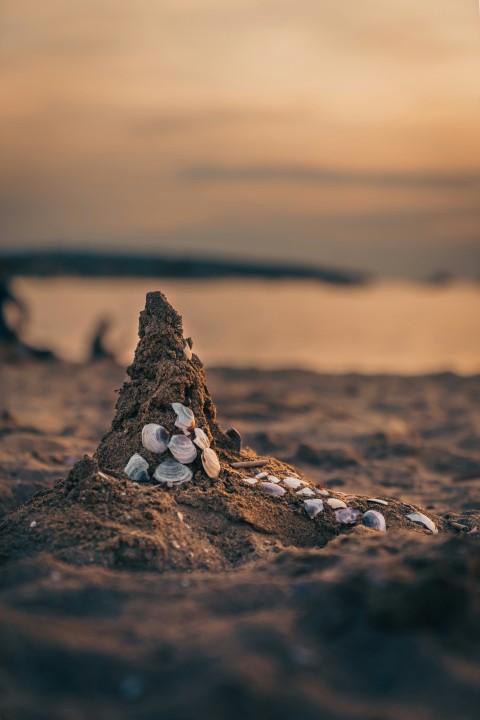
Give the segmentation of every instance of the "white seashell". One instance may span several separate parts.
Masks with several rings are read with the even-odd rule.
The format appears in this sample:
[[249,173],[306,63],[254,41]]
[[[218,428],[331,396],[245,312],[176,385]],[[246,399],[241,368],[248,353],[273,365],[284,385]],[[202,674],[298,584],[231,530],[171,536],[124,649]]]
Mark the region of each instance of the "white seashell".
[[264,471],[259,473],[254,477],[256,477],[258,481],[259,480],[268,477],[268,472]]
[[281,496],[285,494],[286,490],[279,485],[274,483],[266,482],[260,482],[259,485],[260,488],[264,493],[276,496]]
[[314,492],[311,488],[305,487],[295,493],[297,494],[296,495],[303,497],[307,497],[316,495],[315,494]]
[[379,511],[369,510],[364,513],[362,520],[363,524],[366,526],[379,531],[384,532],[386,531],[386,523],[385,518]]
[[217,455],[213,449],[209,448],[205,448],[202,453],[201,457],[203,466],[206,473],[209,477],[214,478],[218,478],[221,468],[220,463]]
[[347,506],[345,502],[344,501],[337,498],[330,498],[325,502],[333,509],[346,508]]
[[372,503],[388,506],[388,502],[384,500],[377,498],[368,498],[367,501]]
[[336,521],[345,524],[351,524],[355,523],[360,513],[359,511],[351,508],[342,508],[335,511]]
[[323,501],[320,499],[314,499],[312,500],[308,500],[304,501],[304,506],[307,513],[309,517],[313,519],[317,515],[324,510]]
[[257,484],[258,480],[255,478],[243,478],[243,480],[246,484],[253,485]]
[[159,483],[171,486],[178,486],[193,479],[193,473],[189,468],[182,464],[170,459],[163,462],[157,467],[154,473],[154,477]]
[[329,496],[329,492],[325,489],[323,488],[315,487],[315,492],[320,495],[325,496]]
[[277,484],[281,481],[280,480],[278,477],[271,475],[267,475],[267,481],[272,483]]
[[180,403],[172,403],[171,405],[177,416],[177,418],[175,422],[175,426],[183,430],[188,430],[192,429],[195,425],[195,420],[193,411],[189,408]]
[[185,356],[188,360],[191,360],[193,355],[191,347],[189,343],[185,340],[184,343],[183,348]]
[[142,430],[142,443],[145,448],[157,454],[161,454],[166,451],[168,442],[170,436],[167,430],[161,425],[151,423],[144,426]]
[[422,513],[413,513],[405,516],[413,522],[422,524],[435,535],[438,534],[438,530],[436,526],[431,519]]
[[149,480],[148,470],[149,466],[146,460],[142,456],[137,453],[135,453],[129,460],[124,470],[126,474],[131,480],[144,482]]
[[296,478],[291,477],[287,477],[282,480],[283,484],[290,488],[295,490],[299,488],[306,483]]
[[207,435],[203,430],[199,428],[194,428],[194,434],[195,436],[193,441],[199,448],[203,450],[210,447],[210,441]]
[[192,441],[187,436],[183,435],[173,435],[168,445],[168,448],[177,461],[183,464],[187,464],[193,462],[197,456],[197,451]]

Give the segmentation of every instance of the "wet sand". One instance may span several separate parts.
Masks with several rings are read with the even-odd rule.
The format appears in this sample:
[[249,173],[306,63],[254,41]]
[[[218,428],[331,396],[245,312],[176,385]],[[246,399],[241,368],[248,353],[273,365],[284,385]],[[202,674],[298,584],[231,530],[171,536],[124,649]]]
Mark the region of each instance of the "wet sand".
[[[452,374],[423,377],[322,375],[309,372],[217,369],[206,372],[223,428],[235,425],[252,448],[293,464],[312,481],[343,492],[395,498],[423,506],[442,516],[451,531],[434,536],[397,531],[376,535],[361,529],[335,538],[322,548],[279,548],[271,557],[227,571],[153,572],[74,566],[46,552],[37,557],[2,563],[0,599],[0,712],[3,720],[113,718],[157,719],[228,718],[399,720],[408,717],[435,720],[478,717],[480,656],[478,528],[480,521],[480,377],[458,377]],[[11,512],[38,491],[53,487],[84,453],[92,454],[110,423],[124,370],[109,362],[79,366],[57,363],[1,366],[3,391],[0,437],[0,512]]]

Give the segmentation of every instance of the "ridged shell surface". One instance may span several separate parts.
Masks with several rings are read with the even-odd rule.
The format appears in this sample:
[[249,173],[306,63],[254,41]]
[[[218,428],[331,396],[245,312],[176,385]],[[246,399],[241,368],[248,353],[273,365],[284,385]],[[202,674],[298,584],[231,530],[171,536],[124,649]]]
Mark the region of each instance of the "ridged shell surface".
[[203,430],[199,428],[194,428],[194,434],[195,436],[193,441],[200,449],[204,450],[210,446],[210,441],[207,435]]
[[187,464],[193,462],[197,456],[197,451],[192,441],[186,435],[173,435],[168,445],[168,448],[177,461],[183,464]]
[[142,430],[142,445],[151,452],[158,454],[163,454],[166,450],[170,436],[167,430],[161,425],[151,423],[144,426]]
[[136,452],[129,460],[124,470],[127,476],[132,480],[142,482],[149,480],[148,468],[149,468],[148,462]]
[[193,475],[192,471],[188,467],[173,460],[166,460],[157,467],[154,474],[154,477],[159,483],[174,486],[182,485],[183,483],[188,482],[192,479]]
[[193,411],[189,408],[185,406],[181,403],[172,403],[172,407],[177,416],[177,418],[175,422],[175,426],[183,430],[187,430],[192,429],[195,425],[195,419]]
[[213,449],[209,448],[205,448],[202,453],[201,457],[203,466],[206,473],[209,477],[213,478],[217,478],[220,472],[221,466],[217,455]]

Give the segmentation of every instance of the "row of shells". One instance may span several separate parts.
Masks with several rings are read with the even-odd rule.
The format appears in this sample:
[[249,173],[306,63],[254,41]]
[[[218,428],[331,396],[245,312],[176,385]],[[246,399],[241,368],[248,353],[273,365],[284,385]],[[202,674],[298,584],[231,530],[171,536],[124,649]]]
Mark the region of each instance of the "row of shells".
[[[288,476],[282,479],[264,472],[263,472],[251,478],[242,478],[247,485],[257,485],[264,493],[279,497],[283,496],[286,492],[286,488],[295,491],[296,496],[309,498],[304,501],[304,507],[308,516],[313,519],[324,510],[324,502],[334,511],[337,522],[344,524],[354,524],[361,518],[364,525],[370,528],[383,532],[387,530],[385,516],[377,510],[368,510],[364,513],[356,509],[348,507],[345,501],[339,498],[329,497],[329,492],[323,488],[308,486],[306,482],[295,477]],[[406,518],[415,523],[421,524],[433,534],[438,534],[438,529],[429,517],[419,512],[406,514]],[[367,498],[367,501],[378,505],[388,506],[388,501],[378,498]],[[318,494],[329,498],[325,500],[319,499]]]
[[[176,415],[175,426],[181,430],[183,434],[172,435],[161,425],[150,423],[144,426],[142,430],[142,445],[150,452],[161,455],[170,450],[174,459],[169,459],[160,463],[153,473],[153,477],[157,482],[172,487],[181,485],[192,480],[193,476],[192,470],[186,466],[195,460],[200,450],[202,465],[207,475],[212,478],[218,478],[221,469],[218,457],[214,450],[210,447],[210,441],[206,433],[200,428],[195,428],[195,417],[191,409],[180,403],[172,403],[172,407]],[[127,476],[134,481],[143,482],[149,480],[149,464],[139,453],[135,453],[129,460],[124,470]],[[191,429],[194,433],[193,440],[189,438]]]

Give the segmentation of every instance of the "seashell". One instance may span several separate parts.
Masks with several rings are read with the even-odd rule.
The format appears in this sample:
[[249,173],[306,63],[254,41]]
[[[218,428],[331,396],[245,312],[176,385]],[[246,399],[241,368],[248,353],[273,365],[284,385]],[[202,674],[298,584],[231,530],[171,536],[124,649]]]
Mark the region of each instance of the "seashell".
[[281,481],[280,480],[278,477],[271,475],[268,474],[267,477],[267,481],[277,484]]
[[255,478],[243,478],[243,480],[246,484],[253,485],[257,484],[258,480]]
[[325,496],[329,496],[329,492],[325,489],[323,488],[315,487],[315,492],[320,495]]
[[199,448],[203,450],[210,447],[210,441],[207,435],[203,430],[199,428],[194,428],[194,434],[195,436],[193,441]]
[[342,508],[335,511],[335,515],[337,522],[345,524],[351,524],[355,523],[360,513],[359,511],[351,508]]
[[268,472],[264,471],[257,474],[256,475],[257,480],[258,480],[269,477],[268,476]]
[[422,513],[413,513],[405,516],[413,522],[417,523],[422,524],[435,535],[438,534],[438,530],[436,526],[431,519]]
[[154,477],[159,483],[171,486],[178,486],[191,480],[193,476],[192,471],[184,465],[177,462],[177,461],[169,459],[161,463],[156,469],[154,473]]
[[172,403],[171,405],[177,416],[177,418],[175,422],[175,426],[183,430],[188,430],[192,429],[195,425],[195,420],[193,411],[189,408],[180,403]]
[[377,498],[368,498],[367,501],[372,503],[388,506],[388,502],[384,500]]
[[386,532],[386,523],[385,518],[379,511],[369,510],[364,513],[362,520],[363,524],[368,527],[382,532]]
[[276,496],[283,496],[286,492],[284,488],[277,484],[268,482],[259,482],[259,486],[264,493]]
[[172,437],[168,445],[168,448],[177,461],[183,464],[187,464],[193,462],[197,456],[197,451],[192,441],[184,435],[172,435]]
[[186,339],[184,342],[183,348],[185,356],[187,360],[191,360],[193,355],[191,346],[190,345]]
[[295,490],[301,487],[305,484],[304,482],[296,478],[292,477],[287,477],[282,480],[283,484],[290,488]]
[[308,496],[313,496],[315,495],[314,491],[310,488],[309,487],[305,487],[295,493],[297,494],[296,495],[303,497],[305,496],[310,497]]
[[161,425],[151,423],[144,426],[142,430],[142,443],[145,448],[156,454],[161,454],[165,452],[167,448],[168,442],[170,436],[167,430]]
[[137,453],[135,453],[129,460],[124,470],[126,474],[131,480],[144,482],[149,480],[148,470],[149,466],[146,460],[142,456]]
[[312,519],[321,512],[322,512],[324,508],[322,499],[314,499],[312,500],[308,500],[304,501],[304,506],[308,516]]
[[235,428],[232,427],[227,430],[225,434],[230,438],[234,444],[237,451],[241,453],[242,445],[242,438],[240,432]]
[[203,466],[206,473],[210,478],[218,478],[221,468],[219,460],[217,455],[213,449],[209,448],[205,448],[202,453],[201,457]]
[[326,502],[334,510],[347,507],[346,503],[344,501],[337,498],[329,498]]

